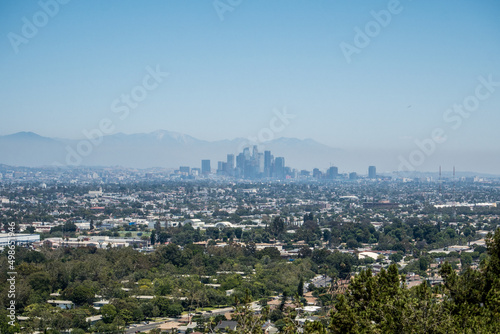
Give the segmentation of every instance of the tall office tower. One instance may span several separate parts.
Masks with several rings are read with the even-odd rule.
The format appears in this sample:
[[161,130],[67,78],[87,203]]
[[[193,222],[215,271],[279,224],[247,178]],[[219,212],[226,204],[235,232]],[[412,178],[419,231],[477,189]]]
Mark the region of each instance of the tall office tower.
[[245,147],[243,150],[243,154],[246,160],[250,160],[251,156],[249,147]]
[[234,154],[227,154],[227,166],[228,170],[233,170],[235,167],[235,158]]
[[327,171],[326,175],[328,179],[336,179],[338,176],[338,167],[332,166]]
[[300,172],[300,176],[303,177],[309,177],[310,175],[310,171],[306,170],[301,170]]
[[179,170],[181,174],[189,175],[190,173],[190,167],[186,166],[180,166]]
[[245,161],[245,157],[243,153],[240,153],[236,158],[236,168],[243,170],[244,169]]
[[376,167],[374,166],[369,166],[368,171],[368,177],[371,179],[375,179],[377,177],[376,174]]
[[257,145],[254,145],[253,148],[252,156],[254,159],[257,158],[258,154],[258,149]]
[[206,159],[208,160],[202,160],[201,172],[205,175],[210,174],[211,171],[210,160]]
[[264,154],[264,175],[265,177],[269,177],[271,176],[271,172],[272,160],[271,151],[265,151]]
[[227,166],[227,162],[221,161],[218,162],[217,175],[228,175]]
[[227,156],[226,165],[226,169],[227,175],[232,176],[234,176],[235,162],[235,158],[234,154],[228,154]]
[[322,174],[320,170],[318,168],[314,168],[313,171],[313,177],[316,178],[321,178],[322,175],[320,174]]
[[274,177],[275,177],[279,179],[284,179],[285,177],[285,158],[283,157],[276,157],[275,160]]
[[264,172],[264,154],[262,153],[258,153],[258,159],[257,157],[258,165],[258,173],[260,174],[259,177],[262,177],[262,175]]

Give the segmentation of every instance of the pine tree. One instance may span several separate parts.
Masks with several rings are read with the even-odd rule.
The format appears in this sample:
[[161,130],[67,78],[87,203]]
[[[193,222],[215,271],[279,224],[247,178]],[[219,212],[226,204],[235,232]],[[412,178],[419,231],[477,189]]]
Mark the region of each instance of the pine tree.
[[151,245],[154,246],[156,242],[156,233],[154,229],[151,233],[150,239],[151,241]]
[[299,297],[303,297],[304,293],[303,295],[304,287],[304,281],[302,277],[300,277],[299,283],[298,285],[297,292],[299,296]]

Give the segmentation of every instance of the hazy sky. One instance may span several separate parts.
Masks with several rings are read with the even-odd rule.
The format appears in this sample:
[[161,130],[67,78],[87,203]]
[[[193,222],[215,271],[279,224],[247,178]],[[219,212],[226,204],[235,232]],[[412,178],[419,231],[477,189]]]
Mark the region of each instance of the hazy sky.
[[[258,135],[264,128],[273,129],[273,136],[311,138],[329,146],[345,148],[416,148],[415,140],[426,140],[439,127],[436,139],[446,137],[439,149],[499,151],[500,138],[500,83],[500,53],[500,4],[499,0],[471,1],[373,1],[280,0],[160,1],[72,1],[54,6],[55,0],[27,1],[0,1],[0,85],[1,135],[22,131],[33,131],[44,136],[74,138],[82,138],[82,130],[98,128],[101,120],[107,118],[112,121],[114,132],[135,133],[164,129],[188,134],[201,139],[214,140]],[[284,127],[274,121],[275,111],[284,109],[295,116]],[[159,82],[146,75],[157,68],[169,76],[158,76]],[[127,107],[122,96],[134,93],[138,100]],[[467,107],[471,112],[446,111],[455,104]]]

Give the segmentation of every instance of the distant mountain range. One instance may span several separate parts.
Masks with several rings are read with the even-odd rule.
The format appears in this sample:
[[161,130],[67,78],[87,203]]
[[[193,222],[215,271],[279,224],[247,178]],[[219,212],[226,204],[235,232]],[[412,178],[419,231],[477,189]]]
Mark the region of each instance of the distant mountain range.
[[[230,140],[208,141],[172,131],[159,130],[149,133],[126,134],[118,133],[91,140],[85,139],[78,140],[44,137],[32,132],[20,132],[9,135],[0,136],[0,164],[31,167],[52,166],[117,166],[137,168],[150,168],[154,167],[175,168],[180,166],[201,167],[201,159],[210,159],[212,169],[216,170],[218,161],[226,161],[227,154],[238,154],[246,147],[250,147],[255,144],[244,138],[237,138]],[[415,146],[405,149],[384,148],[376,149],[351,149],[347,150],[328,146],[311,139],[281,138],[258,144],[259,153],[269,149],[275,157],[284,157],[286,165],[293,168],[311,170],[316,167],[323,171],[332,165],[337,166],[341,173],[355,171],[366,176],[369,165],[376,165],[378,173],[385,173],[390,175],[400,167],[402,157],[407,159],[410,153],[416,150]],[[466,175],[500,175],[500,152],[480,151],[453,151],[439,150],[425,158],[425,163],[416,169],[436,173],[441,165],[444,172],[452,170],[453,166],[457,166],[457,172],[476,171]],[[412,172],[399,175],[424,175]]]
[[[217,168],[217,161],[225,161],[227,154],[231,153],[237,155],[243,148],[255,145],[242,137],[231,140],[209,141],[201,140],[185,134],[163,130],[148,133],[126,134],[120,133],[97,138],[92,141],[87,139],[76,140],[44,137],[32,132],[20,132],[10,135],[0,136],[0,163],[16,166],[29,166],[27,167],[76,165],[93,166],[119,166],[140,168],[157,167],[176,168],[180,166],[201,167],[201,159],[211,159],[213,169]],[[339,161],[340,156],[345,154],[342,150],[327,146],[310,139],[282,138],[258,144],[259,151],[270,150],[275,157],[280,156],[285,158],[286,165],[296,168],[311,169],[315,167],[327,168],[330,161]]]

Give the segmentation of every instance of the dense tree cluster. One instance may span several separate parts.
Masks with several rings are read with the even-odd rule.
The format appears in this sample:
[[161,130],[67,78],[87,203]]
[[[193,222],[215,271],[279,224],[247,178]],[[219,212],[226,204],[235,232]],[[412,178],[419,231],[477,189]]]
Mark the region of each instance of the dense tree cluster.
[[[237,321],[251,329],[247,333],[259,333],[257,323],[270,319],[277,323],[284,333],[292,333],[297,327],[295,320],[297,310],[283,308],[285,301],[280,308],[257,315],[246,309],[244,304],[280,292],[286,301],[289,295],[299,306],[301,301],[300,292],[303,282],[318,273],[340,278],[348,278],[358,260],[351,255],[325,249],[303,250],[301,258],[290,263],[282,258],[273,246],[258,251],[251,245],[244,247],[234,244],[225,247],[209,246],[205,248],[192,244],[182,248],[174,244],[159,247],[154,254],[147,255],[139,253],[130,248],[101,250],[90,248],[31,251],[18,247],[17,268],[19,275],[16,293],[20,312],[32,319],[26,323],[28,328],[37,329],[50,328],[62,330],[69,328],[99,331],[114,330],[128,323],[158,316],[177,316],[185,310],[208,306],[237,305]],[[427,283],[408,289],[396,266],[392,265],[374,276],[369,268],[355,276],[344,293],[337,293],[332,303],[324,299],[324,305],[331,308],[327,317],[305,326],[304,333],[448,333],[452,332],[481,333],[496,333],[500,328],[500,232],[496,232],[487,242],[487,255],[478,271],[466,266],[459,274],[446,262],[440,269],[445,284],[432,287]],[[69,310],[59,310],[44,303],[52,292],[61,292],[62,296],[74,302],[79,308]],[[98,294],[113,301],[98,311],[90,306]],[[102,314],[103,320],[90,329],[84,318],[93,314]],[[132,297],[122,287],[130,289],[134,295],[153,295],[154,299],[142,301]],[[6,311],[1,314],[3,333],[13,329],[6,326]],[[216,276],[220,288],[205,286]],[[233,296],[226,297],[226,290],[234,290]],[[4,266],[7,258],[2,254],[0,260]],[[3,283],[2,292],[5,298],[7,286]],[[5,305],[7,301],[4,297],[1,302]],[[208,319],[203,325],[210,326]],[[0,277],[4,283],[7,277]]]
[[387,271],[383,270],[375,276],[368,270],[362,272],[353,279],[347,293],[338,296],[329,326],[332,333],[458,333],[498,333],[500,329],[500,233],[498,230],[488,243],[489,258],[484,261],[480,270],[466,269],[458,275],[447,262],[441,268],[444,285],[431,288],[426,282],[411,289],[405,288],[404,276],[399,276],[396,265],[391,265]]
[[[62,330],[70,328],[90,329],[84,319],[90,315],[103,314],[103,321],[91,330],[97,331],[112,330],[131,322],[161,316],[178,316],[182,312],[200,307],[234,305],[235,299],[244,300],[246,293],[254,300],[281,293],[291,296],[297,293],[298,286],[318,273],[328,271],[329,275],[337,274],[347,276],[358,260],[354,256],[326,250],[310,252],[292,262],[283,259],[276,248],[270,247],[257,250],[253,242],[244,247],[237,244],[231,244],[224,247],[189,244],[181,247],[172,243],[157,248],[153,254],[140,253],[132,248],[97,249],[93,248],[63,248],[54,250],[43,248],[39,251],[16,248],[16,267],[18,274],[16,284],[17,314],[31,317],[26,326],[34,330],[46,327]],[[46,304],[52,293],[60,293],[60,298],[72,301],[77,308],[69,310],[61,310]],[[3,306],[7,305],[7,277],[5,271],[0,274],[2,298],[0,302]],[[92,307],[92,303],[102,298],[112,302],[98,311]],[[8,264],[5,251],[0,257],[2,268]],[[155,299],[140,299],[132,297],[139,295],[153,296]],[[3,324],[7,319],[5,312],[1,315]],[[231,297],[226,294],[227,290],[232,290]]]

